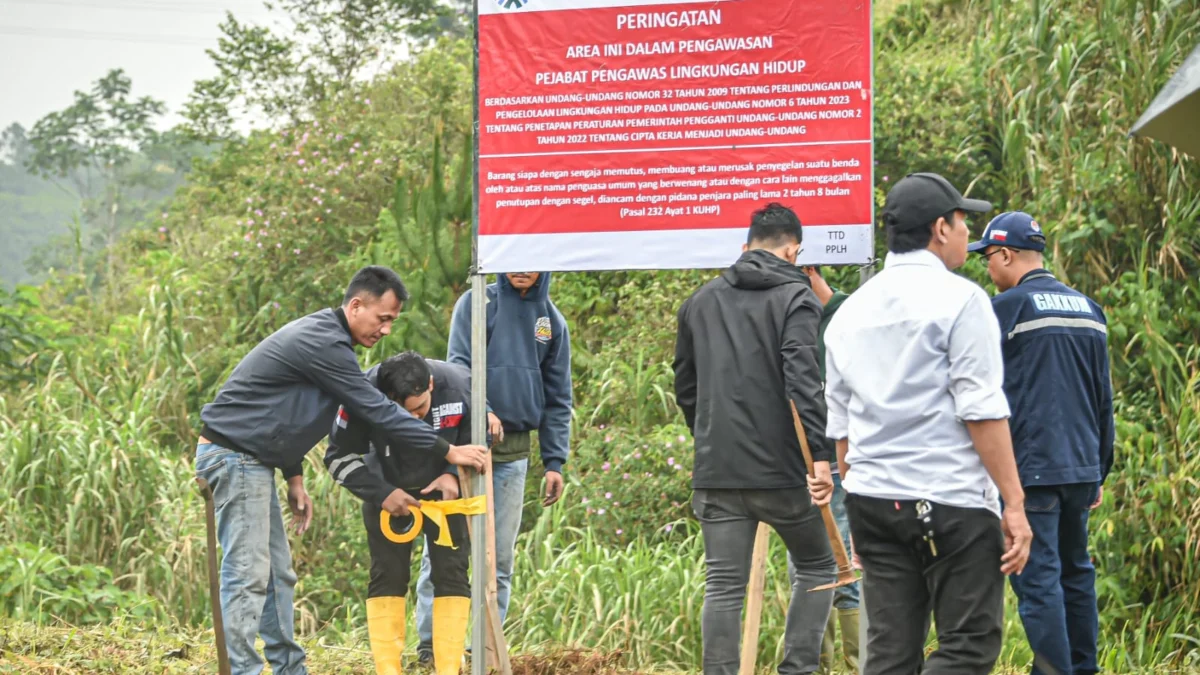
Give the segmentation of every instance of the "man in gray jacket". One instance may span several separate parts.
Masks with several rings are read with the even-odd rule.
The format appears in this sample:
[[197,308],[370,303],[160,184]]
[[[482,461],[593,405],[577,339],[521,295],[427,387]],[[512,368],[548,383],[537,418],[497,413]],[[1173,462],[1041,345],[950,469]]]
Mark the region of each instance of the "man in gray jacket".
[[280,468],[288,484],[288,500],[299,534],[304,532],[312,521],[312,503],[303,486],[302,463],[307,452],[329,433],[339,406],[404,446],[428,451],[452,464],[483,470],[487,449],[477,445],[453,446],[370,383],[356,359],[354,344],[370,348],[388,334],[408,294],[400,278],[389,268],[371,266],[356,272],[338,309],[324,309],[287,324],[257,345],[235,368],[214,399],[201,410],[202,429],[196,453],[195,472],[212,486],[216,508],[218,536],[224,554],[219,579],[225,638],[234,675],[256,675],[264,667],[254,645],[257,635],[263,636],[266,657],[276,675],[307,674],[304,651],[294,640],[293,601],[296,579],[274,481],[274,471]]

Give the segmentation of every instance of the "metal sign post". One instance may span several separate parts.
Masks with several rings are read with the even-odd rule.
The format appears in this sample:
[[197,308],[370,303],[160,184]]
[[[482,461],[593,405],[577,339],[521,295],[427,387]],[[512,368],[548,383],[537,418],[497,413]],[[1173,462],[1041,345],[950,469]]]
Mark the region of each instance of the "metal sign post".
[[[486,355],[486,300],[485,275],[475,273],[472,277],[472,321],[471,352],[472,390],[471,397],[472,441],[476,444],[486,446]],[[472,516],[471,540],[472,561],[471,565],[472,637],[471,671],[473,675],[484,675],[486,671],[486,578],[489,568],[487,560],[486,514]],[[487,489],[484,481],[492,478],[470,469],[468,473],[472,495],[483,495]]]
[[[474,237],[472,277],[471,392],[472,427],[471,431],[473,443],[486,446],[487,417],[486,410],[486,277],[480,271],[478,241],[479,215],[479,75],[478,41],[479,11],[478,0],[473,1],[474,37],[473,82],[474,92],[472,146],[473,144],[473,225]],[[484,675],[487,671],[486,646],[487,625],[486,600],[486,575],[488,570],[486,540],[486,514],[472,516],[471,541],[472,558],[471,569],[471,600],[472,634],[471,675]],[[486,488],[484,481],[492,478],[471,470],[468,474],[473,495],[484,495]]]

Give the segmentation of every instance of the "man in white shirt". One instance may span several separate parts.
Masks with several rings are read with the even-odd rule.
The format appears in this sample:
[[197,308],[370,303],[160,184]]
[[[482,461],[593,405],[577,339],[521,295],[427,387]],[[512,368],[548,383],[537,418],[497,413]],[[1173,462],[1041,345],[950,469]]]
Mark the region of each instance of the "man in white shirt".
[[[1002,642],[1004,575],[1022,572],[1032,541],[1009,431],[998,323],[985,292],[975,284],[949,272],[966,262],[968,235],[965,212],[988,212],[990,203],[965,198],[940,175],[918,172],[899,181],[888,194],[883,213],[889,251],[883,270],[844,301],[826,331],[828,436],[835,440],[854,546],[864,568],[863,591],[869,616],[867,675],[989,673],[999,654]],[[925,659],[923,651],[932,612],[937,628],[939,649]]]

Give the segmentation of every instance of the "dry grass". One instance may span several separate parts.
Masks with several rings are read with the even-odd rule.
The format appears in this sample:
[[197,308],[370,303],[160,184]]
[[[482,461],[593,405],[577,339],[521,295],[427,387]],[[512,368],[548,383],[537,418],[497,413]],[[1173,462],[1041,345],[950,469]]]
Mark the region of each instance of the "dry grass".
[[[105,627],[43,626],[4,620],[0,625],[0,674],[18,673],[34,675],[128,675],[205,674],[218,672],[212,632],[175,627],[159,628],[120,623]],[[666,673],[655,669],[630,670],[622,665],[625,658],[623,653],[602,653],[580,649],[549,649],[535,653],[513,655],[513,675],[637,675],[643,673]],[[371,675],[375,672],[369,651],[360,648],[326,644],[320,637],[301,641],[307,652],[310,672],[326,674]],[[413,663],[405,663],[406,673],[424,672]]]
[[[18,673],[34,675],[136,675],[203,674],[216,673],[217,667],[211,632],[175,627],[149,627],[120,622],[104,627],[42,626],[0,619],[0,674]],[[668,671],[650,667],[629,668],[624,664],[626,655],[620,652],[598,652],[585,649],[549,647],[543,650],[512,656],[513,675],[683,675],[682,671]],[[375,669],[366,649],[327,644],[319,637],[301,641],[307,651],[310,671],[314,673],[348,675],[372,675]],[[1019,670],[1005,668],[994,671],[999,675],[1017,675]],[[760,664],[759,673],[765,675],[773,672],[772,664]],[[406,663],[406,673],[430,673]],[[1194,670],[1172,672],[1197,674]]]

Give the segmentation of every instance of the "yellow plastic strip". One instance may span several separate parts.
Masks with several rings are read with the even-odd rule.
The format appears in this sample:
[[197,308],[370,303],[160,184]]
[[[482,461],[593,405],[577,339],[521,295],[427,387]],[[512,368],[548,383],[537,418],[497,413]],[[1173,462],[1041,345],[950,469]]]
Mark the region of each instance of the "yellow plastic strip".
[[410,508],[410,512],[413,518],[412,526],[405,532],[401,534],[396,534],[391,527],[390,515],[387,511],[381,510],[380,517],[380,528],[384,536],[390,541],[396,543],[407,543],[413,541],[421,532],[424,518],[421,510],[416,508]]
[[440,532],[435,544],[455,549],[450,531],[448,527],[446,517],[450,515],[477,515],[486,513],[486,495],[480,495],[472,498],[444,501],[420,501],[420,509],[431,521],[439,526]]

